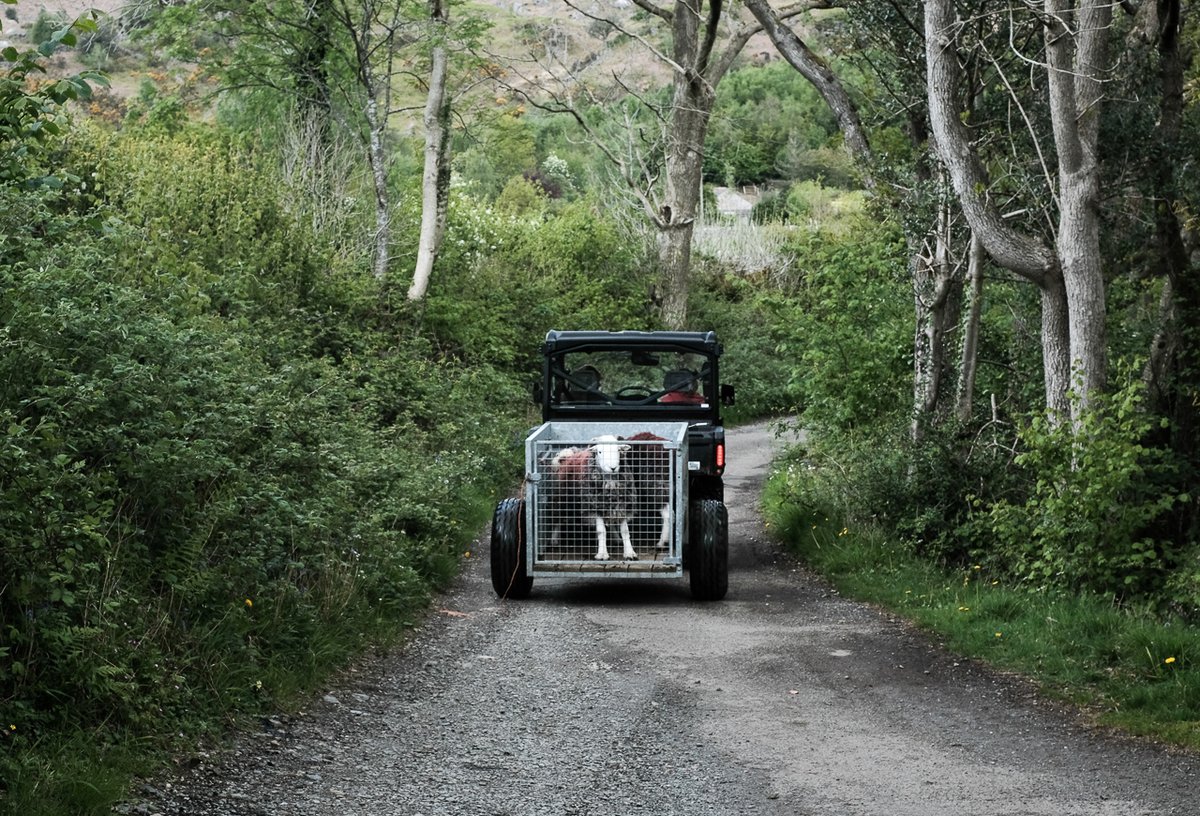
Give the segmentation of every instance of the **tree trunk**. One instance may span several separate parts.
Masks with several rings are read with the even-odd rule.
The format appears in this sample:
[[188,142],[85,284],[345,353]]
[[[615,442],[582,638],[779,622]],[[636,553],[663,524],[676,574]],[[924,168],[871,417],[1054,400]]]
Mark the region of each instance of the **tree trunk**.
[[332,9],[330,0],[312,0],[307,10],[309,18],[297,29],[300,33],[300,40],[291,61],[297,96],[297,111],[301,121],[312,121],[319,123],[322,140],[328,133],[332,108],[332,97],[329,81],[329,62],[333,48],[333,35],[331,23]]
[[1103,390],[1106,383],[1105,297],[1100,244],[1098,135],[1113,5],[1106,0],[1080,2],[1078,10],[1070,0],[1046,0],[1046,45],[1050,110],[1058,156],[1060,195],[1060,210],[1057,252],[1063,275],[1069,312],[1069,349],[1077,398],[1072,401],[1072,416],[1076,421],[1089,404],[1092,394]]
[[[659,261],[664,287],[663,319],[667,328],[686,329],[692,235],[702,187],[703,149],[712,103],[710,89],[694,88],[676,92],[667,161],[667,185],[660,211]],[[688,84],[697,85],[704,80],[697,79]]]
[[[1158,272],[1165,277],[1162,306],[1162,326],[1156,334],[1148,363],[1150,404],[1159,414],[1170,417],[1170,446],[1182,464],[1177,490],[1194,494],[1200,477],[1200,340],[1200,266],[1189,262],[1189,250],[1177,209],[1179,203],[1180,141],[1184,118],[1184,79],[1192,56],[1181,41],[1184,8],[1180,0],[1158,0],[1144,9],[1153,16],[1147,28],[1158,35],[1160,102],[1156,144],[1150,150],[1157,160],[1153,169],[1155,192],[1155,237]],[[1183,502],[1174,510],[1176,541],[1195,540],[1199,511],[1196,502]]]
[[[659,237],[659,261],[663,284],[663,321],[668,328],[681,330],[687,327],[687,302],[689,289],[691,242],[702,187],[704,144],[712,108],[715,101],[715,84],[704,75],[720,12],[720,0],[712,0],[707,30],[701,27],[704,0],[680,0],[671,16],[672,28],[673,60],[683,70],[676,70],[666,151],[666,186],[658,215]],[[703,29],[705,36],[703,44],[700,38]]]
[[1044,278],[1041,287],[1041,335],[1046,409],[1048,417],[1054,422],[1059,422],[1070,416],[1071,360],[1069,352],[1068,302],[1062,276],[1058,269],[1051,269]]
[[662,272],[663,291],[662,308],[662,321],[668,329],[685,330],[687,326],[687,304],[691,246],[693,233],[693,223],[680,223],[661,230],[658,237],[659,249],[659,261]]
[[372,94],[368,99],[366,105],[366,118],[368,126],[368,156],[371,168],[374,188],[376,229],[374,239],[373,273],[375,278],[381,281],[386,278],[390,263],[390,197],[387,185],[387,162],[384,150],[382,128],[377,102]]
[[948,206],[945,202],[939,207],[937,227],[933,237],[933,251],[918,259],[912,274],[916,317],[916,328],[914,342],[914,406],[912,440],[920,443],[925,425],[944,408],[946,385],[949,378],[948,334],[957,326],[961,304],[961,279],[951,258],[951,239]]
[[[410,301],[420,301],[427,292],[430,277],[439,252],[445,228],[450,176],[448,135],[450,122],[450,106],[446,88],[448,68],[448,56],[446,46],[440,42],[433,47],[429,89],[424,116],[426,134],[422,188],[422,216],[418,247],[418,255],[412,283],[407,296]],[[447,22],[447,12],[442,0],[430,0],[430,17],[434,27],[443,33]]]
[[981,323],[983,291],[982,272],[985,256],[982,244],[972,233],[970,244],[967,277],[967,315],[963,326],[956,405],[956,416],[960,423],[968,423],[972,418],[976,374],[978,363],[978,345]]

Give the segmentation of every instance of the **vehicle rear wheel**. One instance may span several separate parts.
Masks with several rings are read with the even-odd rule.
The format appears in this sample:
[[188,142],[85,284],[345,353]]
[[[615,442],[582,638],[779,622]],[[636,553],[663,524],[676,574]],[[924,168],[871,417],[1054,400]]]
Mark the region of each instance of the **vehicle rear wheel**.
[[528,597],[534,580],[527,575],[525,521],[525,507],[522,499],[509,498],[502,501],[497,505],[493,518],[491,540],[491,577],[493,588],[500,598],[521,599]]
[[728,586],[728,521],[727,510],[723,502],[710,499],[703,499],[693,504],[689,545],[688,565],[691,593],[696,600],[720,600],[726,595]]

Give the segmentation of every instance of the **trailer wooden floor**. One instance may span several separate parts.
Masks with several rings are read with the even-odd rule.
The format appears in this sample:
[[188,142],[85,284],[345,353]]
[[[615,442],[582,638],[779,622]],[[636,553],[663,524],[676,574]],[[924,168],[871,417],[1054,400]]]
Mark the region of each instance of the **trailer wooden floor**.
[[634,546],[639,560],[627,561],[621,557],[622,549],[620,542],[610,542],[608,546],[610,559],[606,561],[594,560],[595,548],[594,542],[590,547],[573,546],[567,548],[543,550],[535,561],[533,568],[537,571],[573,573],[673,573],[679,570],[678,562],[663,562],[670,554],[670,550],[661,550],[654,546]]

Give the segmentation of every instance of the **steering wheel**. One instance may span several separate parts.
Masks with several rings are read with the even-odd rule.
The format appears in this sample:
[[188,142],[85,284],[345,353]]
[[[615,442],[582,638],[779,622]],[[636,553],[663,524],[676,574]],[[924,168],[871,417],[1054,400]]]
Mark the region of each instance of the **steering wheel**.
[[640,385],[631,385],[620,388],[615,394],[618,399],[630,400],[637,399],[646,399],[652,396],[654,392],[650,388]]

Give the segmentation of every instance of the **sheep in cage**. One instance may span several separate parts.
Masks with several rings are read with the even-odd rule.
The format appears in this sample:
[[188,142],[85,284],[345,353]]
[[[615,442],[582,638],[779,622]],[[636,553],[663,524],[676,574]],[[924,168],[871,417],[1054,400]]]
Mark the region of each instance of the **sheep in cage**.
[[[561,508],[577,506],[594,527],[597,540],[596,560],[604,561],[611,559],[607,547],[608,523],[617,524],[623,546],[623,559],[637,560],[638,556],[633,547],[628,522],[636,503],[636,490],[632,475],[621,470],[621,455],[631,448],[613,435],[597,436],[587,448],[565,448],[552,455],[547,464],[550,489],[546,500]],[[552,531],[552,541],[557,542],[562,521],[559,516]]]

